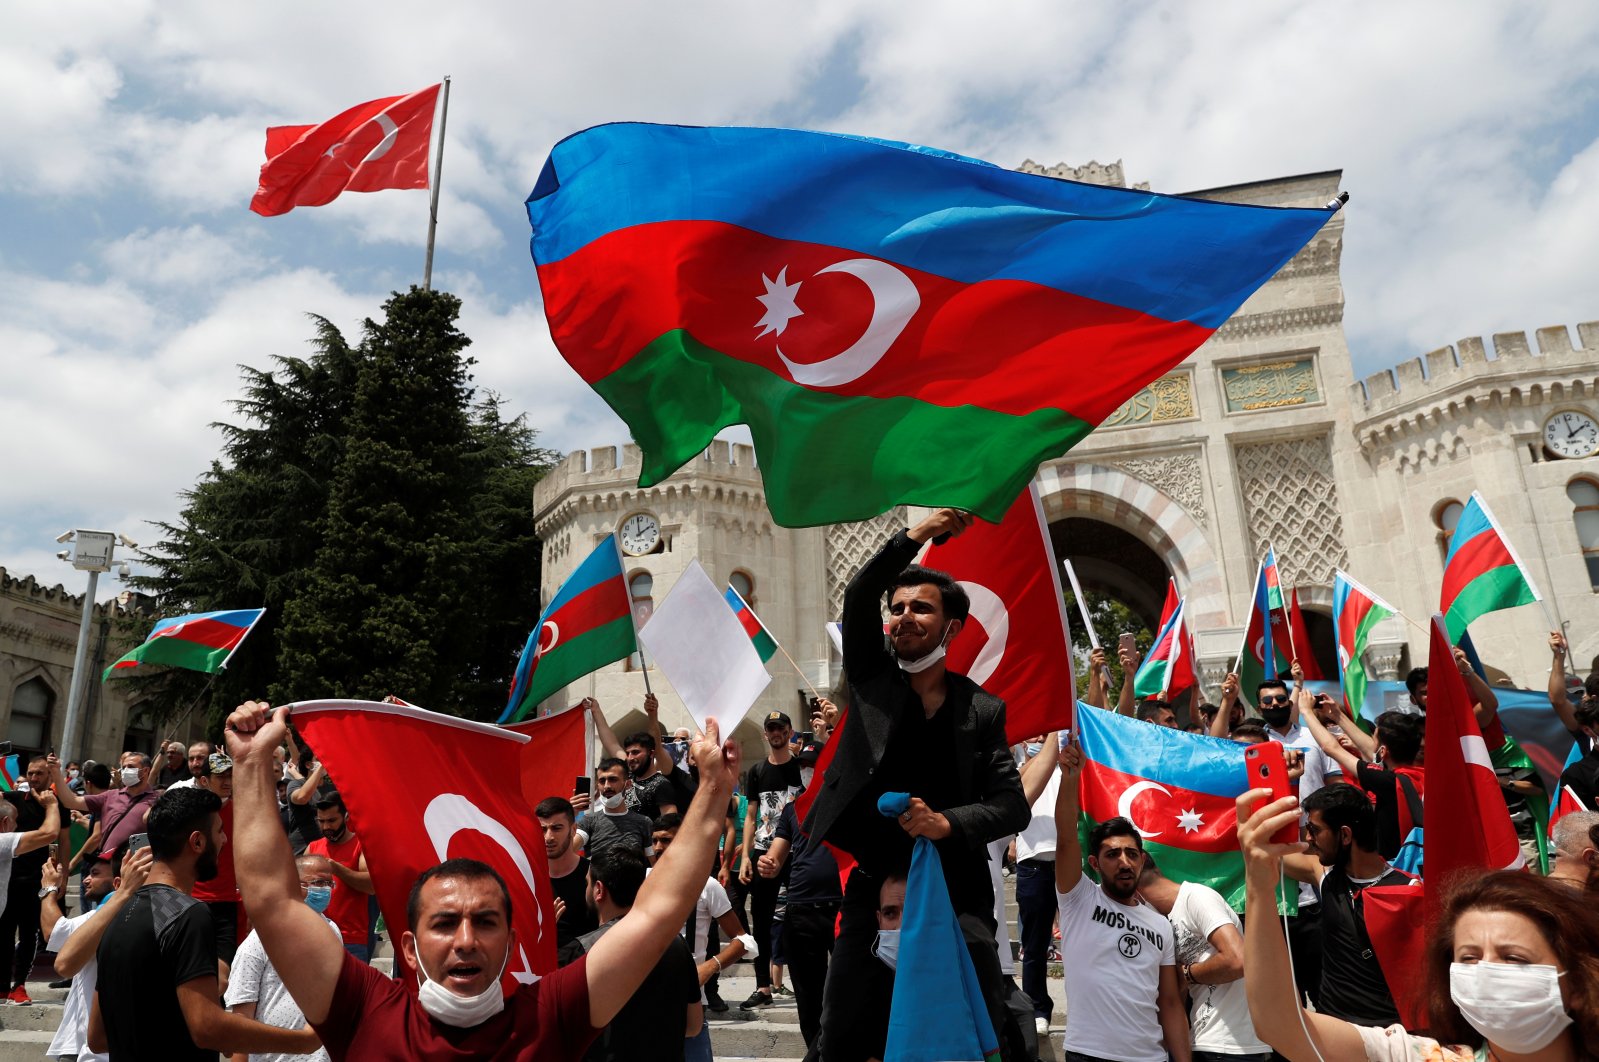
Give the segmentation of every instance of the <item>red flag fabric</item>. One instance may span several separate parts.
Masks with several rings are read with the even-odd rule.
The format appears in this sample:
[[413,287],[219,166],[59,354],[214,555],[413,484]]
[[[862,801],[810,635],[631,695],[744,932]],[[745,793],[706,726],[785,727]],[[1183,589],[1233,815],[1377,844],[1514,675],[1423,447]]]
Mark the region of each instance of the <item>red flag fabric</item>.
[[529,807],[534,808],[544,799],[551,796],[568,797],[573,791],[576,778],[589,772],[586,745],[586,707],[579,705],[550,716],[506,726],[507,730],[527,736],[530,740],[521,747],[521,777],[523,793]]
[[1429,659],[1429,688],[1425,751],[1427,790],[1435,796],[1445,794],[1447,813],[1428,816],[1424,839],[1424,868],[1429,887],[1429,909],[1435,910],[1438,898],[1454,873],[1519,868],[1526,862],[1497,781],[1490,753],[1475,721],[1472,698],[1456,666],[1442,614],[1434,614]]
[[1059,574],[1036,486],[1031,486],[1011,506],[999,524],[974,523],[966,532],[942,545],[929,545],[918,558],[923,565],[948,572],[965,588],[971,600],[971,614],[961,633],[948,646],[946,659],[949,669],[965,674],[1007,704],[1007,739],[1013,744],[1039,734],[1072,727],[1076,696],[1072,672],[1070,641]]
[[427,189],[432,129],[440,85],[434,85],[409,95],[384,98],[363,103],[317,125],[276,127],[267,129],[265,162],[250,210],[265,216],[281,215],[297,207],[326,205],[344,191],[366,192],[389,189]]
[[1369,937],[1385,979],[1392,994],[1403,1026],[1408,1029],[1425,1028],[1428,1020],[1426,993],[1426,885],[1400,885],[1371,886],[1361,891],[1360,896]]
[[[422,871],[452,857],[474,858],[488,864],[502,876],[510,892],[517,943],[501,980],[508,991],[556,968],[553,898],[542,837],[521,789],[504,783],[520,774],[527,737],[499,727],[389,703],[328,700],[290,705],[293,723],[317,753],[346,803],[366,852],[379,904],[396,939],[407,924],[406,903],[411,887]],[[415,760],[420,749],[434,762],[464,766],[459,770],[409,771],[398,768]],[[396,946],[396,963],[408,966]]]
[[1298,649],[1299,661],[1306,681],[1323,681],[1324,677],[1315,658],[1303,613],[1300,607],[1297,586],[1291,593],[1290,620],[1292,639],[1291,645]]
[[1556,805],[1549,818],[1547,832],[1551,835],[1557,823],[1568,814],[1590,810],[1576,794],[1569,784],[1561,787]]

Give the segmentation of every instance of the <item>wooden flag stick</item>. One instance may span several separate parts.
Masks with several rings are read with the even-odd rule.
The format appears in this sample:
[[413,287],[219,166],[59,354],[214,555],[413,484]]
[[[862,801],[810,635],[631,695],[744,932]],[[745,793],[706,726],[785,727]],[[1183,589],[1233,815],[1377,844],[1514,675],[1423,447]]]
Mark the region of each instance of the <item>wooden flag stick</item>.
[[822,695],[811,682],[797,663],[783,646],[774,637],[773,642],[794,670],[797,675],[810,691],[812,696],[818,700],[822,699]]

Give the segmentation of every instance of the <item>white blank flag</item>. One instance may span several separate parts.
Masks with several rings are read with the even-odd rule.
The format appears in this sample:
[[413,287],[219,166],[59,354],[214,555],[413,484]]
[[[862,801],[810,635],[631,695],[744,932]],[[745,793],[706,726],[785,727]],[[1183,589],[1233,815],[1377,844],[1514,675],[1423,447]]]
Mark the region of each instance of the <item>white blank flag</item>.
[[723,740],[727,739],[771,680],[749,636],[720,591],[696,561],[692,561],[638,634],[653,663],[664,673],[702,730],[708,718],[717,719]]

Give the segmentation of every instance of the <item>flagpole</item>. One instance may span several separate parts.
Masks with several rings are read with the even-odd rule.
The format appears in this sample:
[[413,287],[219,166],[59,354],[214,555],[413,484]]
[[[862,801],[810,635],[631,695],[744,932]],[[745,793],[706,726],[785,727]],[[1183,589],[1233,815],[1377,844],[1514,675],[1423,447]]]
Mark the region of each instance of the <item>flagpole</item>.
[[[635,632],[635,645],[640,661],[640,668],[643,676],[647,696],[653,696],[643,645],[639,635],[637,618],[630,599],[628,611],[629,617]],[[625,559],[622,553],[619,541],[614,531],[609,537],[617,554],[619,568],[625,573],[626,569]]]
[[[1061,560],[1067,574],[1092,650],[1101,650],[1095,630],[1086,607],[1086,601],[1070,558]],[[1102,665],[1101,668],[1108,692],[1112,678],[1107,665]]]
[[1291,660],[1291,665],[1298,663],[1298,655],[1294,637],[1292,615],[1289,608],[1289,600],[1280,579],[1281,571],[1280,557],[1275,553],[1274,545],[1268,541],[1268,549],[1271,553],[1278,572],[1279,581],[1278,588],[1282,602],[1281,611],[1284,618],[1290,644]]
[[[1237,675],[1241,674],[1240,670],[1242,657],[1249,647],[1249,616],[1253,615],[1258,598],[1263,578],[1264,557],[1257,566],[1257,576],[1251,590],[1251,603],[1246,617],[1240,649],[1231,673]],[[1269,601],[1267,612],[1262,618],[1264,628],[1269,631],[1270,617]]]
[[431,291],[431,276],[433,263],[442,171],[442,161],[451,78],[447,74],[442,81],[442,104],[437,133],[437,140],[431,184],[430,206],[423,289]]
[[263,607],[247,627],[244,633],[229,651],[226,657],[218,666],[219,671],[227,666],[232,657],[264,616],[267,610]]

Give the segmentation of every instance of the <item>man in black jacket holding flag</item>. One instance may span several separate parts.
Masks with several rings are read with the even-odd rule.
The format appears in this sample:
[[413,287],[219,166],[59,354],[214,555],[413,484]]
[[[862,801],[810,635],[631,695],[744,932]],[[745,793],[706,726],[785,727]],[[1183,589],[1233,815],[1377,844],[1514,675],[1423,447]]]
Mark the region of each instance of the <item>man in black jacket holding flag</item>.
[[[960,921],[997,1031],[1007,1023],[996,945],[993,894],[987,863],[987,843],[1025,828],[1031,815],[1005,735],[1005,704],[965,676],[945,669],[944,651],[961,630],[970,608],[965,591],[949,575],[911,564],[923,545],[937,536],[961,534],[973,518],[945,508],[897,534],[857,574],[846,591],[843,621],[844,663],[852,700],[836,740],[839,744],[804,825],[812,841],[830,843],[858,860],[845,890],[841,926],[826,980],[820,1056],[825,1062],[852,1062],[881,1054],[889,1015],[873,1006],[891,972],[874,954],[879,886],[885,876],[906,871],[915,838],[926,836],[937,845],[954,909]],[[886,792],[909,792],[910,808],[895,820],[878,813],[877,799]],[[884,649],[881,607],[889,594],[889,649]]]

